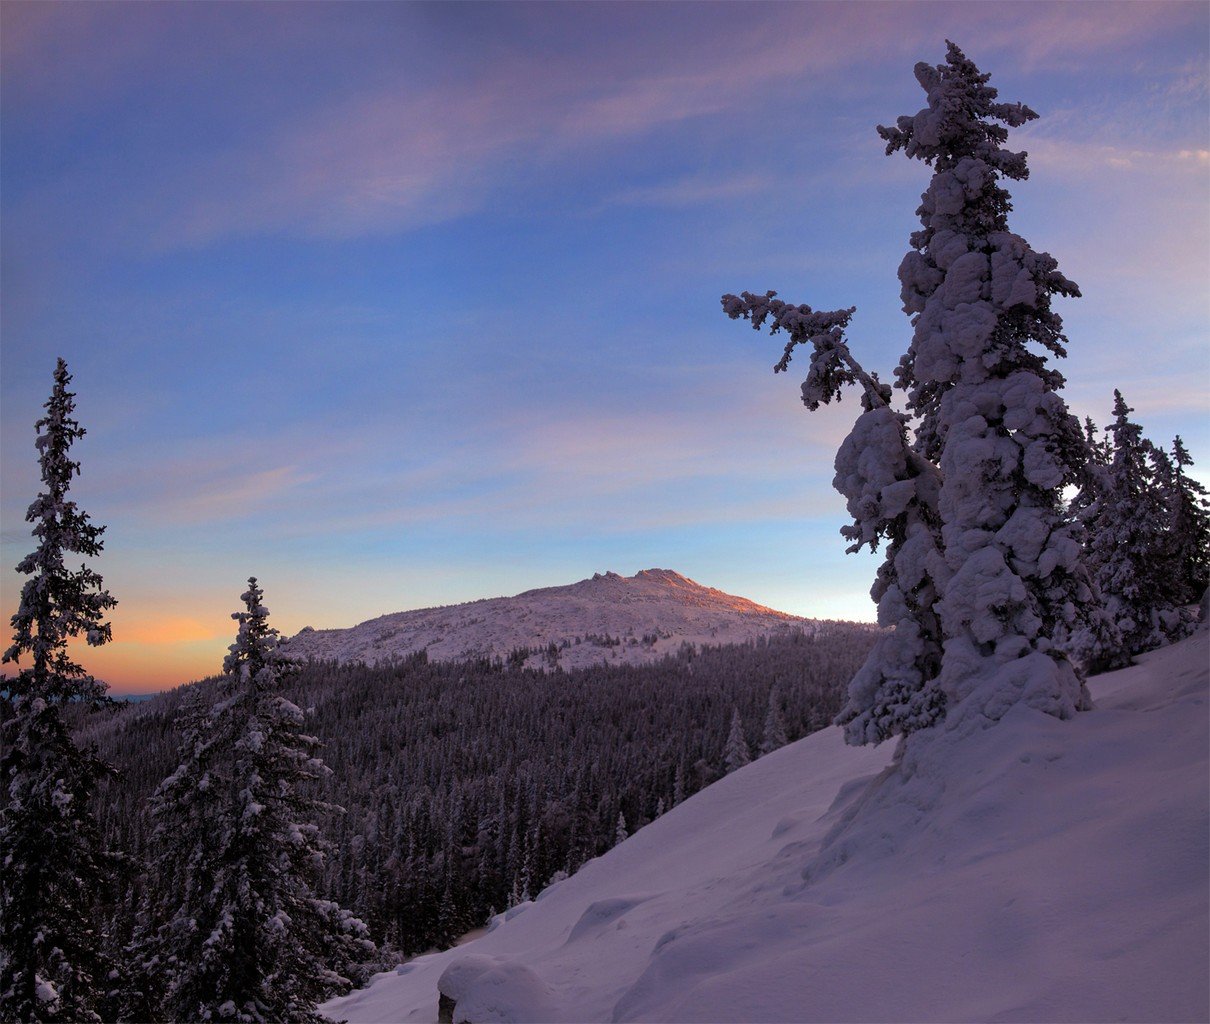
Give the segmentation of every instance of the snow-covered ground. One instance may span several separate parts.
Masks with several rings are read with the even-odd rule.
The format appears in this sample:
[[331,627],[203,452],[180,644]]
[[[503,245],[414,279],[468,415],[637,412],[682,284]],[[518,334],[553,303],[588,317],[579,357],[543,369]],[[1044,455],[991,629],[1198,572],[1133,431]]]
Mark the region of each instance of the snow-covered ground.
[[[815,631],[821,625],[700,584],[670,569],[647,569],[627,578],[611,571],[569,585],[536,589],[511,597],[492,598],[457,605],[393,613],[344,629],[305,629],[287,641],[286,649],[298,657],[375,663],[425,648],[433,660],[462,660],[479,657],[504,657],[517,648],[546,648],[553,643],[558,650],[555,660],[564,670],[595,665],[645,663],[678,651],[682,645],[740,643],[785,630]],[[529,667],[554,667],[544,652],[528,659]]]
[[457,1001],[455,1021],[829,1021],[862,1020],[1204,1021],[1210,1017],[1210,811],[1210,725],[1207,702],[1210,634],[1204,629],[1194,638],[1142,657],[1140,665],[1090,681],[1098,709],[1065,723],[1018,705],[990,730],[952,730],[923,747],[911,770],[890,769],[892,747],[847,749],[835,727],[777,751],[709,787],[546,892],[489,933],[459,948],[419,958],[322,1009],[351,1022],[437,1021],[438,980]]

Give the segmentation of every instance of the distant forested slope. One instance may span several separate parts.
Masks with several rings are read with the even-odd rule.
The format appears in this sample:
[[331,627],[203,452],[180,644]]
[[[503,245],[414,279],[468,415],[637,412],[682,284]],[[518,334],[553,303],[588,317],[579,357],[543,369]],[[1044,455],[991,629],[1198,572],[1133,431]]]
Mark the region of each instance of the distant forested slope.
[[[526,653],[501,661],[429,662],[423,652],[388,666],[310,662],[287,684],[286,695],[310,713],[310,728],[325,744],[322,756],[332,770],[324,796],[346,809],[321,823],[336,847],[324,870],[328,893],[368,922],[376,939],[405,954],[444,944],[520,898],[537,893],[558,871],[570,871],[614,845],[621,819],[630,833],[720,775],[732,710],[738,707],[754,757],[762,742],[771,690],[790,742],[829,723],[877,633],[866,625],[829,624],[816,635],[790,634],[743,644],[691,650],[649,665],[621,665],[547,673],[518,667]],[[200,689],[207,700],[220,698],[223,680],[208,680],[83,721],[80,730],[119,771],[99,791],[97,813],[113,847],[132,853],[134,869],[111,909],[115,945],[127,934],[137,909],[140,859],[147,848],[145,800],[177,763],[176,715],[189,692]]]

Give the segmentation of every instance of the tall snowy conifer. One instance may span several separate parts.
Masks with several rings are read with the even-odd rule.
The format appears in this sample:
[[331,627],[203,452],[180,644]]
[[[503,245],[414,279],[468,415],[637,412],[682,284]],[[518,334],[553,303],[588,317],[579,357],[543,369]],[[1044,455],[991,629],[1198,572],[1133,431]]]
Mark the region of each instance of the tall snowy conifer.
[[313,795],[313,786],[330,771],[314,753],[320,742],[303,731],[303,712],[276,691],[289,665],[278,650],[278,632],[268,625],[262,593],[254,577],[242,597],[246,610],[232,614],[240,629],[224,663],[229,692],[205,715],[195,707],[186,719],[181,764],[160,786],[152,803],[158,849],[157,888],[161,925],[142,945],[166,976],[162,1013],[171,1019],[254,1022],[321,1021],[313,1008],[318,1001],[350,987],[349,973],[374,954],[363,923],[335,904],[318,897],[315,889],[328,847],[313,820],[326,806]]
[[896,373],[917,423],[916,448],[939,465],[942,476],[939,504],[945,560],[952,574],[937,605],[945,638],[940,683],[950,702],[995,721],[1017,701],[1065,719],[1089,704],[1084,684],[1054,638],[1082,629],[1079,608],[1093,599],[1074,526],[1063,513],[1062,488],[1078,481],[1087,452],[1081,430],[1059,394],[1064,379],[1046,360],[1065,355],[1061,318],[1050,309],[1053,295],[1079,296],[1079,288],[1060,273],[1056,261],[1007,229],[1010,195],[998,184],[1001,177],[1022,181],[1028,176],[1025,155],[1002,148],[1009,130],[1038,116],[1022,104],[998,103],[988,78],[951,42],[944,65],[917,64],[915,72],[929,104],[913,116],[899,117],[896,128],[878,128],[889,155],[899,151],[930,164],[935,172],[918,211],[922,224],[899,271],[905,310],[913,317],[914,338]]
[[23,586],[19,610],[12,616],[13,642],[3,655],[4,663],[32,659],[16,676],[0,678],[5,703],[2,770],[5,791],[0,820],[0,1021],[95,1021],[107,967],[100,953],[101,940],[91,925],[98,886],[108,873],[89,803],[95,783],[105,767],[91,754],[76,747],[59,710],[69,702],[97,707],[107,701],[104,684],[91,677],[69,654],[68,640],[82,635],[94,647],[110,641],[110,627],[103,617],[117,603],[102,587],[102,577],[86,566],[71,571],[65,563],[67,554],[95,557],[101,552],[104,527],[98,526],[66,496],[72,479],[81,467],[68,456],[72,444],[86,433],[73,416],[75,395],[66,389],[71,379],[64,361],[59,358],[45,415],[37,421],[37,447],[44,489],[26,511],[39,547],[18,564],[17,571],[30,577]]
[[791,335],[778,369],[785,368],[794,345],[809,342],[813,353],[802,396],[809,409],[837,397],[843,384],[861,384],[863,412],[837,456],[835,486],[845,495],[854,523],[843,530],[855,549],[887,540],[887,554],[872,591],[882,625],[896,628],[882,637],[850,688],[849,702],[839,717],[850,743],[874,742],[929,726],[948,713],[976,721],[995,721],[1018,701],[1063,718],[1088,705],[1086,688],[1064,650],[1089,626],[1087,608],[1095,603],[1077,532],[1060,499],[1063,488],[1078,481],[1086,456],[1085,439],[1058,392],[1064,380],[1046,361],[1065,354],[1061,320],[1050,308],[1053,295],[1079,296],[1078,288],[1058,271],[1056,261],[1007,229],[1010,198],[999,180],[1027,178],[1025,154],[1003,149],[1009,130],[1038,116],[1022,104],[999,103],[988,78],[950,42],[945,64],[914,68],[928,105],[891,128],[879,127],[888,155],[901,151],[934,167],[933,178],[918,210],[922,225],[899,269],[904,309],[912,318],[914,339],[896,371],[897,385],[906,392],[906,416],[889,408],[890,390],[856,364],[842,335],[853,310],[822,314],[776,301],[773,293],[723,297],[725,312]]

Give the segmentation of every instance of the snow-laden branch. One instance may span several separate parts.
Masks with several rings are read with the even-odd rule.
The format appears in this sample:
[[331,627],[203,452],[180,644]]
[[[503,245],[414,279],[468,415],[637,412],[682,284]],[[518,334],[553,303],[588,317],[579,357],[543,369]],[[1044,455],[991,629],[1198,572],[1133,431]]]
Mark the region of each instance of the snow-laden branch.
[[850,743],[870,743],[930,726],[944,714],[945,699],[935,682],[941,662],[941,629],[934,605],[949,574],[941,553],[940,519],[937,510],[941,482],[939,468],[914,450],[908,440],[907,417],[891,408],[889,387],[859,365],[843,335],[856,308],[827,311],[786,303],[772,292],[723,296],[722,305],[729,318],[749,320],[757,331],[768,324],[771,333],[786,332],[790,338],[774,372],[786,371],[796,345],[810,344],[810,365],[802,389],[803,401],[811,411],[840,398],[846,384],[862,388],[862,412],[836,455],[833,485],[844,497],[853,522],[840,528],[851,554],[868,545],[872,551],[886,540],[885,558],[871,591],[881,624],[895,629],[883,635],[851,684],[848,703],[838,718]]

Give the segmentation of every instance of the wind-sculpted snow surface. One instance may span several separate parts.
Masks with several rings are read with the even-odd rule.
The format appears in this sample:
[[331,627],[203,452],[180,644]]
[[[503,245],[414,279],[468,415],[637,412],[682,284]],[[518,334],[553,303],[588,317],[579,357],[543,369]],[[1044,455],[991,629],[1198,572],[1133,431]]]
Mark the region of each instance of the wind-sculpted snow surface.
[[1208,1018],[1208,820],[1210,752],[1207,704],[1209,635],[1205,629],[1190,639],[1144,656],[1137,666],[1091,680],[1096,709],[1067,722],[1018,702],[993,730],[940,726],[912,735],[904,762],[893,767],[891,746],[846,748],[837,727],[817,733],[743,767],[669,812],[464,947],[420,958],[323,1009],[352,1023],[436,1020],[439,980],[454,981],[455,1021],[493,1022],[535,1020],[613,1021],[1080,1020],[1188,1021]]
[[780,612],[700,584],[668,569],[647,569],[627,578],[609,571],[567,586],[536,589],[511,597],[485,599],[464,604],[388,614],[347,629],[306,629],[287,641],[285,648],[293,657],[378,663],[426,648],[430,659],[443,661],[508,656],[516,650],[530,650],[527,667],[572,669],[602,664],[642,664],[676,652],[683,645],[742,643],[789,629],[812,633],[821,623]]

